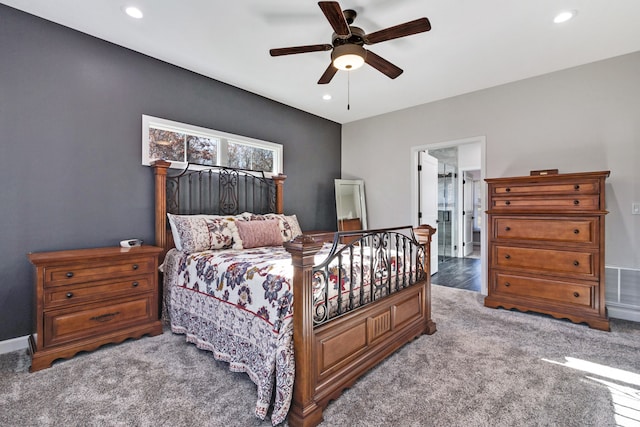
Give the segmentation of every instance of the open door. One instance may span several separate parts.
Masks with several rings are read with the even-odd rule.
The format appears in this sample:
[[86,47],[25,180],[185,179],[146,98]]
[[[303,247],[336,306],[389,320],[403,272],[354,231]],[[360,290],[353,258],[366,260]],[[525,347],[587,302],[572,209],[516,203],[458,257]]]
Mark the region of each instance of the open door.
[[[438,215],[438,160],[424,151],[421,151],[419,161],[419,208],[421,213],[420,224],[427,224],[437,229]],[[432,275],[438,272],[438,237],[432,237],[430,251],[431,251],[430,266]]]
[[470,173],[465,171],[463,174],[463,208],[462,212],[463,218],[463,256],[470,256],[473,252],[473,234],[474,212],[474,192],[473,175]]

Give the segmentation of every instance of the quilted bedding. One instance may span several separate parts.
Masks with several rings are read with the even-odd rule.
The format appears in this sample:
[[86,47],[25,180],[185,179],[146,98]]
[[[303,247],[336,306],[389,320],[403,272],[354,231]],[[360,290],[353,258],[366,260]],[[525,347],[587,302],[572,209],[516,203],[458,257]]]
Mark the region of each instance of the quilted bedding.
[[[293,274],[290,254],[281,246],[238,250],[212,250],[188,254],[174,249],[168,252],[164,265],[165,280],[163,316],[169,321],[172,332],[186,335],[187,341],[195,343],[197,347],[211,351],[216,359],[227,362],[232,371],[247,373],[259,390],[255,413],[258,418],[265,420],[271,401],[273,405],[271,420],[275,426],[286,419],[292,396],[295,368],[294,364],[292,319],[293,299],[291,278]],[[388,293],[388,286],[402,280],[402,272],[398,270],[398,265],[402,266],[403,257],[394,255],[383,265],[368,262],[369,256],[361,258],[357,253],[355,257],[342,257],[340,269],[335,263],[314,275],[314,301],[316,321],[324,320],[336,313],[339,298],[341,307],[354,308],[371,300],[371,291],[377,296]],[[331,244],[325,244],[315,257],[316,265],[322,263],[331,251]],[[369,277],[375,277],[374,286],[370,286]],[[367,286],[361,286],[361,276],[366,280]],[[342,290],[342,299],[338,297],[338,288]]]

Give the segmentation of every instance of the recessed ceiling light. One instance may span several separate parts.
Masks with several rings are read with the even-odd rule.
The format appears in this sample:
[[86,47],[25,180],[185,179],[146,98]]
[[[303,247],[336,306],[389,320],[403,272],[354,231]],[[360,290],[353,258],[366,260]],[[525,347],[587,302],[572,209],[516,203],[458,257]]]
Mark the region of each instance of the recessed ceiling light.
[[138,8],[133,6],[129,6],[124,8],[124,10],[127,15],[133,18],[138,19],[142,19],[143,15],[142,11]]
[[322,99],[326,101],[333,99],[331,98],[333,97],[329,94],[324,94],[326,95],[323,95]]
[[555,17],[553,21],[555,23],[562,23],[568,21],[574,17],[576,17],[575,16],[577,12],[574,10],[570,11],[565,11],[558,13]]

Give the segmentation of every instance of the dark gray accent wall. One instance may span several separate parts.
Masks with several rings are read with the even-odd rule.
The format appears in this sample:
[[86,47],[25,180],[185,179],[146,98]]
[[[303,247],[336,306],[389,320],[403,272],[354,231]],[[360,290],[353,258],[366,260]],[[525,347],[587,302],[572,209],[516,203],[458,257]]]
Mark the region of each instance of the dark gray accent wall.
[[283,144],[284,148],[285,212],[297,214],[303,229],[336,229],[333,179],[340,177],[341,125],[148,57],[0,4],[0,219],[2,226],[0,237],[0,340],[27,335],[33,332],[33,270],[25,255],[30,252],[117,245],[121,239],[137,237],[153,243],[153,182],[151,169],[141,165],[141,116],[145,114]]

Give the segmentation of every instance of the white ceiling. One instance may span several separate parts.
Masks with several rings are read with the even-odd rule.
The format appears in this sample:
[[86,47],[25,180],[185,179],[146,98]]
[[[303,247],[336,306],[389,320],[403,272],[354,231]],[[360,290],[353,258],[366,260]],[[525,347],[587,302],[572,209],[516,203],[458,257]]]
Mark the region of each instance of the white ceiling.
[[[316,83],[330,62],[330,52],[316,52],[270,58],[269,49],[301,45],[331,43],[332,29],[315,1],[287,0],[188,0],[2,0],[4,4],[246,90],[340,123],[345,123],[437,100],[640,50],[640,0],[341,0],[342,9],[354,9],[359,13],[355,23],[368,33],[426,16],[433,26],[431,31],[366,47],[404,70],[394,81],[367,65],[349,73],[340,71],[327,86]],[[576,18],[562,25],[551,22],[556,13],[566,9],[578,10]],[[127,5],[137,5],[144,13],[144,19],[134,20],[121,11]],[[323,94],[331,94],[331,101],[322,100]]]

